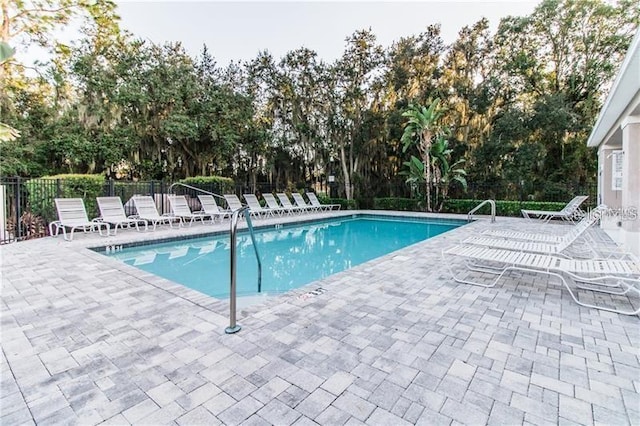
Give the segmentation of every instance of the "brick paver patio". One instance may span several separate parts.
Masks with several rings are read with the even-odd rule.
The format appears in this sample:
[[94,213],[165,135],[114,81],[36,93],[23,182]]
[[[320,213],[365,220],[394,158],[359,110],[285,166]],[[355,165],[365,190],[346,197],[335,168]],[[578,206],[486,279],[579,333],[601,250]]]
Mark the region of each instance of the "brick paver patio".
[[513,273],[493,289],[456,284],[447,274],[440,250],[486,227],[513,224],[523,229],[531,225],[523,220],[498,218],[496,225],[482,220],[243,310],[237,314],[243,330],[233,336],[223,334],[228,322],[228,305],[100,255],[84,247],[122,244],[129,241],[203,232],[212,226],[199,225],[181,230],[160,229],[154,233],[119,232],[116,238],[78,234],[73,242],[50,238],[0,246],[2,267],[0,421],[2,425],[35,424],[222,424],[331,425],[354,424],[389,425],[418,424],[640,424],[640,319],[579,307],[556,280],[532,273]]

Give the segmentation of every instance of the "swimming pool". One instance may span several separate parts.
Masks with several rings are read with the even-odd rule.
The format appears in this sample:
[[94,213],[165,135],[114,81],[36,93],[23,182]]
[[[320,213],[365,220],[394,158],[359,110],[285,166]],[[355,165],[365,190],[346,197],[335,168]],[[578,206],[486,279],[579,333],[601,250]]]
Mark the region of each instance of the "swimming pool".
[[[255,236],[262,263],[262,294],[273,294],[282,293],[336,273],[455,228],[466,223],[462,221],[397,218],[385,216],[354,216],[297,225],[286,225],[280,228],[256,229]],[[229,236],[216,236],[126,248],[114,253],[102,253],[123,262],[216,298],[227,298],[229,293],[230,244]],[[237,296],[249,296],[258,294],[258,268],[250,236],[246,232],[238,234],[237,255]]]

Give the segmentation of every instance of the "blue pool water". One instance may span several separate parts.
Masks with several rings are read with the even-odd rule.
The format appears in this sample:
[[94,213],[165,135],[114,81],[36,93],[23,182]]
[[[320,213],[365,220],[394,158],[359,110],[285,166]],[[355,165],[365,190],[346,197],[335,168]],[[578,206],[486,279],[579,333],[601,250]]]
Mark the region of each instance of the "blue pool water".
[[[355,217],[277,229],[257,230],[255,235],[262,264],[262,293],[268,294],[285,292],[442,233],[460,226],[461,222],[432,221],[382,218],[361,218]],[[227,298],[229,293],[230,244],[228,236],[217,236],[127,248],[118,252],[105,254],[141,269],[217,298]],[[257,284],[258,268],[250,236],[246,234],[238,234],[237,256],[237,292],[240,297],[258,294]]]

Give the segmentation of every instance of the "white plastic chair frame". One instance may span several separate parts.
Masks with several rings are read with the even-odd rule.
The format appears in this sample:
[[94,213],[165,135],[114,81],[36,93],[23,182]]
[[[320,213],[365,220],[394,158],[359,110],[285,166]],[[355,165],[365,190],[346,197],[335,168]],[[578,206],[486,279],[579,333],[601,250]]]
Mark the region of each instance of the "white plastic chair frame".
[[530,220],[539,219],[546,223],[555,218],[559,218],[574,223],[578,219],[583,217],[585,213],[580,207],[580,206],[589,196],[575,196],[561,211],[528,210],[521,210],[522,216]]
[[157,209],[154,199],[150,196],[138,196],[132,196],[132,199],[137,213],[136,217],[146,220],[153,225],[153,230],[155,230],[157,225],[160,224],[168,223],[171,228],[173,228],[174,222],[178,221],[178,227],[182,227],[184,223],[182,218],[180,217],[169,214],[160,215]]
[[209,218],[213,224],[213,216],[208,214],[205,212],[192,212],[190,208],[184,195],[169,195],[168,199],[170,207],[174,216],[182,218],[184,220],[189,220],[189,227],[194,223],[192,222],[200,220],[203,224],[205,218]]
[[215,222],[215,218],[219,217],[221,222],[227,217],[231,217],[232,212],[228,210],[224,210],[220,208],[217,204],[213,195],[205,194],[207,195],[198,195],[198,198],[201,204],[201,208],[204,213],[211,216],[213,222]]
[[294,209],[287,208],[280,205],[272,193],[266,193],[261,195],[266,203],[269,209],[270,209],[275,213],[281,216],[286,213],[288,215],[293,213]]
[[581,238],[588,229],[599,220],[603,213],[607,210],[607,206],[603,204],[591,211],[576,225],[567,233],[557,238],[555,242],[549,242],[530,240],[525,240],[518,238],[510,238],[508,233],[504,231],[502,236],[495,237],[491,235],[484,234],[468,238],[462,243],[467,244],[481,245],[489,247],[537,253],[554,254],[568,258],[581,257],[597,257],[601,255],[591,244],[583,244],[579,246],[575,244],[578,239]]
[[[494,287],[509,271],[519,271],[543,274],[558,278],[567,290],[571,298],[580,306],[612,312],[625,315],[635,315],[640,313],[640,307],[629,310],[624,310],[582,302],[569,284],[570,279],[578,289],[587,290],[610,295],[624,296],[631,292],[640,293],[640,262],[630,254],[627,260],[621,259],[567,259],[555,256],[506,250],[477,246],[458,245],[442,251],[442,261],[446,264],[450,274],[456,282],[489,288]],[[495,275],[497,277],[488,283],[482,283],[462,278],[454,272],[450,256],[456,256],[486,263],[482,264],[465,262],[468,270]],[[488,263],[494,263],[499,265],[495,266]]]
[[285,208],[286,208],[291,210],[289,211],[302,213],[309,210],[298,206],[294,206],[291,202],[286,193],[277,193],[276,196],[277,196],[279,200],[281,205]]
[[293,191],[292,195],[295,205],[303,209],[305,209],[313,212],[317,212],[321,210],[321,208],[307,203],[304,199],[304,198],[301,194],[294,192]]
[[274,217],[274,211],[271,209],[262,207],[257,197],[253,194],[242,194],[245,200],[249,206],[251,212],[261,217],[267,218],[269,216]]
[[138,233],[140,230],[139,225],[144,224],[144,230],[148,231],[148,223],[145,219],[136,218],[132,216],[128,217],[125,212],[121,199],[117,196],[111,197],[98,197],[96,198],[100,214],[99,220],[114,226],[113,229],[113,235],[117,234],[118,226],[122,229],[129,228],[133,225]]
[[[109,225],[96,219],[90,220],[88,218],[83,199],[81,198],[54,198],[58,217],[58,220],[50,223],[49,228],[50,235],[57,236],[62,229],[64,240],[69,241],[73,239],[75,229],[82,229],[84,233],[96,231],[96,228],[101,236],[107,236],[109,233],[108,229]],[[103,226],[107,232],[104,235],[102,231]],[[70,228],[70,234],[67,236],[67,228]]]
[[322,210],[328,211],[334,209],[334,207],[338,210],[342,209],[340,204],[321,204],[315,193],[309,192],[306,193],[308,199],[312,206],[314,206]]

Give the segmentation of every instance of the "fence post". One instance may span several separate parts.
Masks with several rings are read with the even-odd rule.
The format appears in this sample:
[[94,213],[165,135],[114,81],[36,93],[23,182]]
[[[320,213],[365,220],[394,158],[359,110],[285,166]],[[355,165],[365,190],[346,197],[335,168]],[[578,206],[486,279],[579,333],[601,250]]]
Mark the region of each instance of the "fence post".
[[162,180],[160,182],[160,196],[161,210],[161,214],[164,214],[165,212],[165,182],[166,181]]
[[9,180],[5,181],[0,178],[0,243],[10,242],[8,235],[10,235],[7,231],[7,226],[6,201],[7,200],[6,193],[6,185]]
[[21,197],[21,179],[18,175],[16,178],[16,183],[14,187],[15,211],[15,222],[16,226],[15,229],[16,233],[15,240],[20,242],[22,235],[22,226],[21,221],[22,211],[21,206],[22,202]]
[[111,178],[109,178],[108,183],[108,195],[111,196],[115,196],[115,183],[113,179]]

